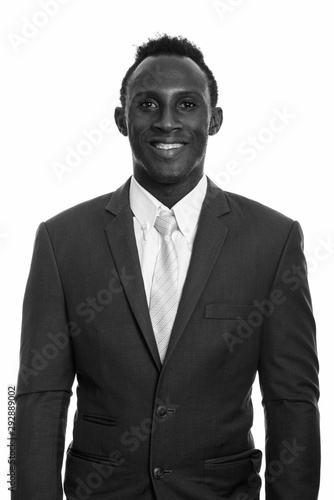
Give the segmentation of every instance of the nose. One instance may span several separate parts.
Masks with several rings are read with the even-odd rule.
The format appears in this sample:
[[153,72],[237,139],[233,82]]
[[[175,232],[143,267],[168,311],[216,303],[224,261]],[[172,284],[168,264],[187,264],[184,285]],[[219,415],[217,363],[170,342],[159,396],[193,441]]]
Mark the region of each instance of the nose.
[[174,130],[181,129],[182,125],[177,114],[176,110],[174,110],[172,106],[162,106],[156,116],[156,120],[152,124],[152,128],[161,130],[165,132],[170,132]]

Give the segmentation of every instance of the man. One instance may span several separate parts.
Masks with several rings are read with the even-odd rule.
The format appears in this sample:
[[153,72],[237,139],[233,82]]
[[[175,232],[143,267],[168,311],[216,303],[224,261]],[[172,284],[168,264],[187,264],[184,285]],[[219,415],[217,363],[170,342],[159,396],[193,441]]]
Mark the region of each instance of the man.
[[251,394],[254,379],[258,371],[266,420],[266,500],[314,500],[318,497],[319,465],[318,367],[314,326],[299,224],[273,210],[238,195],[221,191],[203,173],[208,136],[218,133],[222,122],[222,110],[217,105],[217,84],[199,49],[184,38],[163,35],[138,48],[136,60],[122,81],[121,105],[114,114],[120,132],[129,138],[133,159],[133,177],[112,194],[107,194],[74,207],[39,225],[24,302],[20,368],[17,398],[17,490],[13,498],[21,500],[60,500],[62,496],[61,472],[67,411],[75,374],[78,382],[78,399],[72,441],[67,453],[64,489],[67,499],[118,500],[259,500],[261,451],[255,448],[251,432],[253,416]]

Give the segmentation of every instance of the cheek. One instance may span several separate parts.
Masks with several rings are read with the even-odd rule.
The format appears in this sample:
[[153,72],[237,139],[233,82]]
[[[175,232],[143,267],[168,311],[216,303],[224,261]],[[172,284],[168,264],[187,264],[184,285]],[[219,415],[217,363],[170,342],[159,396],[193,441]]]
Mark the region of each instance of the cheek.
[[196,137],[200,138],[204,138],[208,136],[210,124],[210,116],[206,113],[200,113],[193,117],[190,117],[184,124],[185,127],[188,128],[193,131],[193,134],[197,136]]
[[128,125],[128,132],[129,140],[131,145],[137,145],[139,142],[141,138],[142,132],[142,128],[135,123],[134,125],[134,123],[130,121],[131,125]]
[[202,147],[207,143],[209,135],[209,126],[205,124],[200,128],[198,128],[195,132],[194,130],[195,142],[195,147]]
[[141,138],[145,137],[145,133],[150,129],[151,123],[148,118],[138,118],[134,119],[129,116],[128,123],[128,129],[129,137],[131,138],[131,142],[139,144],[138,143],[143,139]]

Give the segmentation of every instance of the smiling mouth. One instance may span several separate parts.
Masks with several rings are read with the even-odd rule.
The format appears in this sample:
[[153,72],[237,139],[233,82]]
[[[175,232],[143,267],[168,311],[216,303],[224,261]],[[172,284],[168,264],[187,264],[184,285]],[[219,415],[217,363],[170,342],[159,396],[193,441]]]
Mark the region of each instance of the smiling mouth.
[[169,144],[165,143],[150,143],[151,145],[152,146],[157,149],[164,150],[178,149],[184,146],[186,144],[184,143],[173,143]]

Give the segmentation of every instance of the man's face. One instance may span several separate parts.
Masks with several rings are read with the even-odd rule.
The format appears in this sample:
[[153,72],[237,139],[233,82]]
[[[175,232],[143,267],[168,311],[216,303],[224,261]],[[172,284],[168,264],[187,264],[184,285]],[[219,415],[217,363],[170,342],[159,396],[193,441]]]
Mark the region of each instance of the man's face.
[[128,135],[132,151],[134,172],[144,169],[151,178],[160,183],[176,183],[188,176],[195,169],[203,171],[208,135],[217,132],[210,125],[215,118],[216,107],[212,116],[209,90],[206,76],[196,63],[189,58],[176,56],[159,56],[147,58],[138,66],[133,74],[129,83],[126,106],[123,116],[123,129],[117,124],[124,135]]

